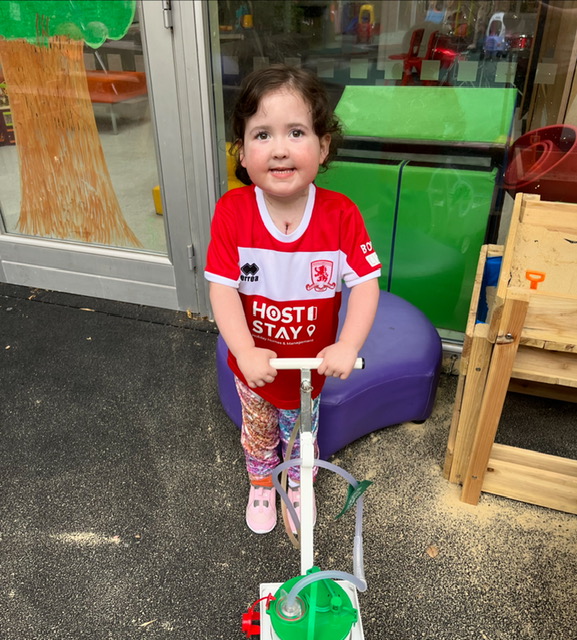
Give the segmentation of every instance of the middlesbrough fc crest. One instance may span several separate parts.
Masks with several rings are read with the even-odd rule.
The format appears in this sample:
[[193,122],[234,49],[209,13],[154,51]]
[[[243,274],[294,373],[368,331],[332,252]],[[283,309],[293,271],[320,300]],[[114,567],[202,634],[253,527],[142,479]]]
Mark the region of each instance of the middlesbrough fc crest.
[[317,292],[323,292],[329,289],[334,289],[337,283],[331,282],[333,273],[333,262],[329,260],[315,260],[310,264],[311,272],[311,277],[312,283],[306,285],[306,290],[309,291],[314,290]]

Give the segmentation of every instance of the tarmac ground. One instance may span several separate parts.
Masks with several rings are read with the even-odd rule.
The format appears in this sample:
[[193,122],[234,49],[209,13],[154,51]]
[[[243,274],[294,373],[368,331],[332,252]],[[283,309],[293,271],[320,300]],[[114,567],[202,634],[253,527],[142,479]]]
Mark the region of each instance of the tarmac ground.
[[[279,524],[268,536],[249,532],[243,518],[248,490],[238,432],[221,407],[216,387],[215,352],[217,329],[212,322],[191,319],[182,313],[0,284],[0,408],[2,440],[0,454],[0,639],[9,640],[160,638],[178,640],[242,638],[240,616],[258,597],[259,583],[284,581],[299,574],[299,557]],[[484,494],[476,507],[459,502],[459,488],[443,479],[442,467],[458,377],[447,372],[442,374],[433,415],[422,425],[404,424],[386,428],[354,442],[331,459],[358,478],[373,481],[365,496],[364,553],[368,591],[359,595],[365,638],[376,640],[568,640],[577,638],[577,516]],[[499,432],[500,441],[577,458],[575,405],[509,394]],[[352,571],[353,516],[333,519],[345,503],[346,487],[338,476],[321,470],[317,484],[318,523],[315,529],[315,557],[320,568]]]

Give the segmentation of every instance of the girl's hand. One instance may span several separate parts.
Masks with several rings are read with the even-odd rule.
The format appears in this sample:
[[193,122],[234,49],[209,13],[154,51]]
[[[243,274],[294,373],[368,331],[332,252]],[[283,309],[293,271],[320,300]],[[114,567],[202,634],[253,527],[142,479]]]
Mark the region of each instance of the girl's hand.
[[355,362],[358,356],[358,351],[354,346],[345,342],[339,341],[321,350],[316,357],[324,358],[317,370],[319,374],[329,377],[336,377],[344,380],[349,376],[354,367]]
[[269,363],[270,359],[277,357],[275,352],[270,350],[255,347],[251,347],[242,351],[236,356],[237,364],[247,383],[250,388],[263,387],[265,384],[273,382],[278,372]]

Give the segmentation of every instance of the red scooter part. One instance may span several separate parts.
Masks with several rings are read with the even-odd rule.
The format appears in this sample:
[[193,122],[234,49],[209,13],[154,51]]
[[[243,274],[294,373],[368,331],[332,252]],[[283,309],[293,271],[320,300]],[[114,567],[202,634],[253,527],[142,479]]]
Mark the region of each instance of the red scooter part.
[[274,595],[270,594],[269,595],[259,599],[250,606],[246,613],[242,614],[242,620],[241,629],[247,638],[254,636],[260,637],[260,615],[259,611],[255,611],[255,606],[265,599],[267,610],[271,601],[275,600]]

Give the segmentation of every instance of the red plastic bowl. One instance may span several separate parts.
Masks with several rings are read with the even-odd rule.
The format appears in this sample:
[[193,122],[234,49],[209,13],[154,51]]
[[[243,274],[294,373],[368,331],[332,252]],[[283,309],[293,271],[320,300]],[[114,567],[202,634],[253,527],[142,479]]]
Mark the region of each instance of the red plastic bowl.
[[553,125],[528,132],[516,140],[510,150],[510,159],[504,177],[504,186],[513,197],[519,192],[539,194],[542,199],[569,202],[577,202],[577,128],[569,125]]

